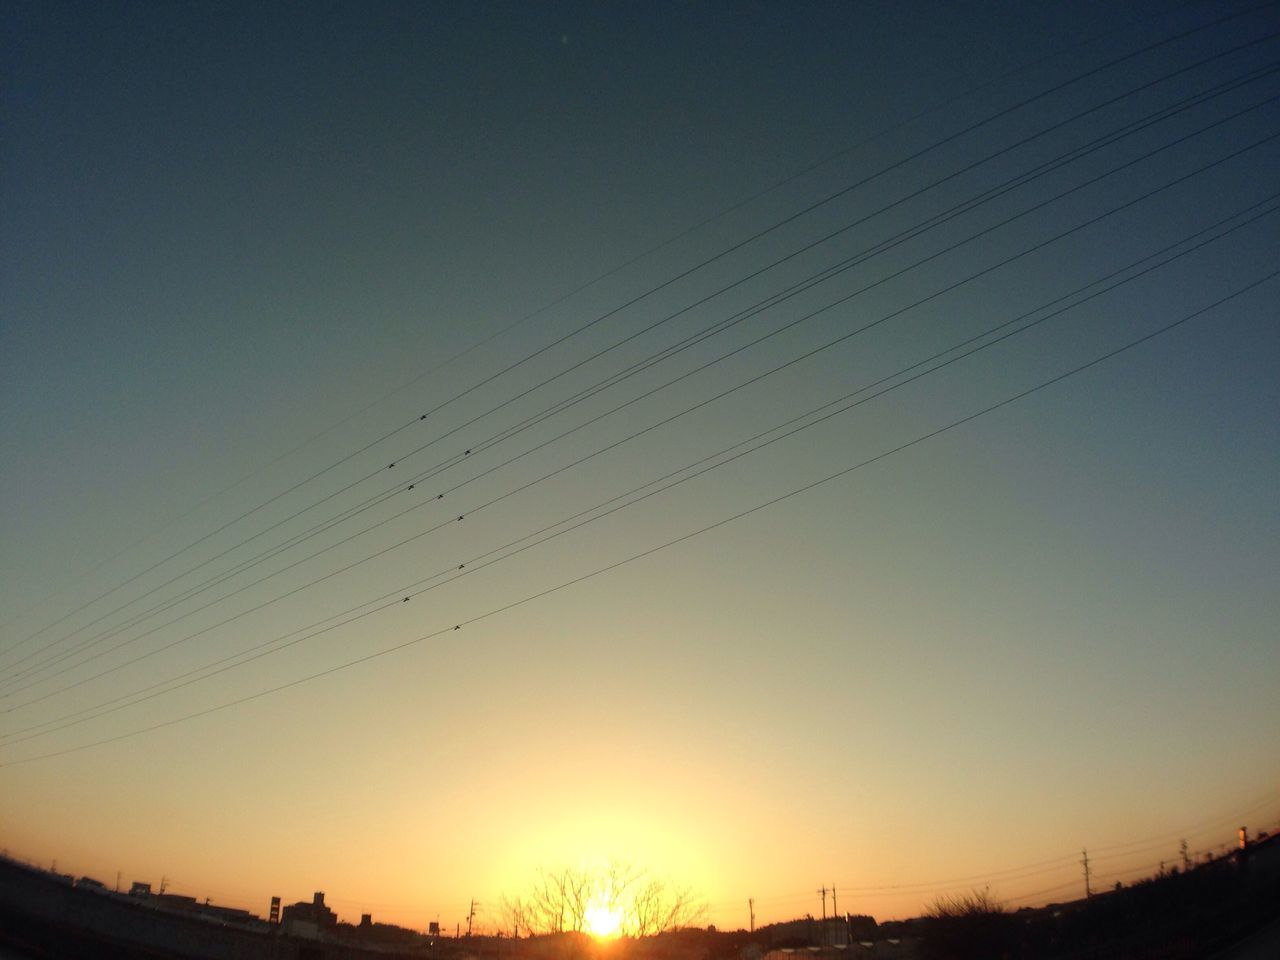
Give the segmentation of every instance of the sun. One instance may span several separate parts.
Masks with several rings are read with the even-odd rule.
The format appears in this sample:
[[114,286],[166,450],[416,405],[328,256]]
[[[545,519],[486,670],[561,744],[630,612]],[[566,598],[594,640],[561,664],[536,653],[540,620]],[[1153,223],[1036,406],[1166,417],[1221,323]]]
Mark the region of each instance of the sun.
[[622,919],[621,911],[610,906],[601,900],[597,899],[588,906],[584,915],[588,932],[595,937],[601,939],[606,939],[618,936],[621,927]]

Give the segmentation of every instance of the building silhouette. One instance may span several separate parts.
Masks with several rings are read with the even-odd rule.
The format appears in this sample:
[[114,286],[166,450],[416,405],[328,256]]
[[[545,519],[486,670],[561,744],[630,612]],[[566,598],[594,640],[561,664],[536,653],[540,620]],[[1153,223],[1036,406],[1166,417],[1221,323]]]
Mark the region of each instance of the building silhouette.
[[324,902],[324,892],[316,891],[311,902],[301,901],[284,907],[282,911],[281,925],[285,933],[313,937],[321,930],[333,928],[337,926],[337,916]]

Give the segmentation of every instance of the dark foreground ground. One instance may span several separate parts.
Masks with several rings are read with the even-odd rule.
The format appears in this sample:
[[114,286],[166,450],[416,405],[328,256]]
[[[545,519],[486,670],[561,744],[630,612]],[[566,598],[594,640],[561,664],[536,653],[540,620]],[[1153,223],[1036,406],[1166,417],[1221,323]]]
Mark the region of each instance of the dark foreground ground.
[[[0,858],[0,960],[387,960],[410,957],[438,960],[855,960],[872,957],[882,960],[1280,960],[1280,837],[1270,838],[1230,857],[1078,901],[1011,913],[985,905],[944,915],[878,925],[870,918],[852,918],[847,937],[831,938],[829,925],[824,932],[825,945],[794,933],[805,925],[778,925],[751,933],[687,930],[643,940],[597,944],[584,937],[433,939],[408,932],[396,943],[345,925],[345,930],[284,932],[281,928],[250,917],[228,920],[169,909],[158,898],[136,898],[75,885],[68,879]],[[864,921],[855,931],[852,919]]]

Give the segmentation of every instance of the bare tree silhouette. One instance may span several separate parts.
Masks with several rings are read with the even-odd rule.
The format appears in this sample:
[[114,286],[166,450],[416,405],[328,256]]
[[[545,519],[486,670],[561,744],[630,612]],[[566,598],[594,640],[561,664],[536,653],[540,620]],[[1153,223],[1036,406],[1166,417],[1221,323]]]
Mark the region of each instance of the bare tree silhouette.
[[695,897],[690,889],[676,886],[629,863],[614,861],[599,870],[564,868],[554,870],[540,869],[523,895],[503,896],[499,902],[503,929],[522,936],[588,932],[590,910],[599,908],[618,916],[618,934],[628,937],[646,937],[694,925],[706,914],[706,904]]

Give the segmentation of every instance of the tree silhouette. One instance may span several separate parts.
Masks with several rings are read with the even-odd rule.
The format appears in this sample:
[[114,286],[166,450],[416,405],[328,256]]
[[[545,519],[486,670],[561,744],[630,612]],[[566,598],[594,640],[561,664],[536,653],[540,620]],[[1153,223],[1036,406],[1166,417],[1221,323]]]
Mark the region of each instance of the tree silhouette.
[[677,887],[628,863],[613,861],[598,871],[565,867],[555,871],[540,869],[523,895],[503,896],[499,905],[503,929],[522,936],[588,932],[588,910],[601,909],[616,913],[620,919],[619,934],[628,937],[646,937],[691,926],[705,916],[706,904],[697,899],[688,888]]

